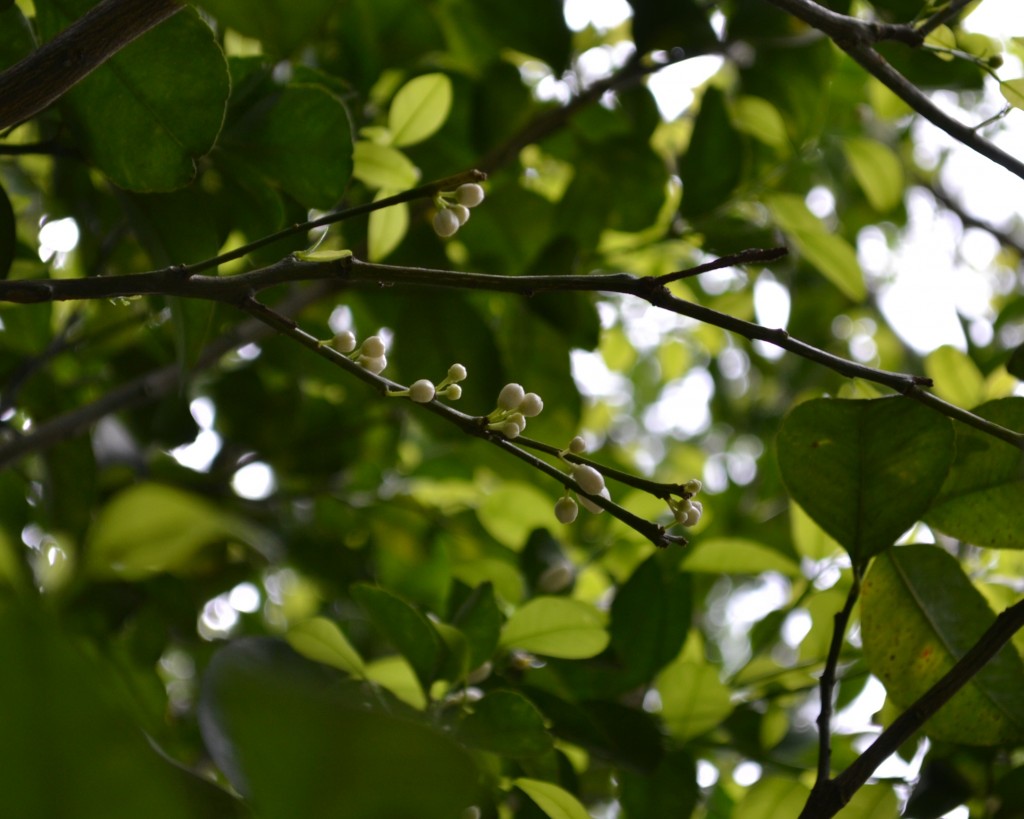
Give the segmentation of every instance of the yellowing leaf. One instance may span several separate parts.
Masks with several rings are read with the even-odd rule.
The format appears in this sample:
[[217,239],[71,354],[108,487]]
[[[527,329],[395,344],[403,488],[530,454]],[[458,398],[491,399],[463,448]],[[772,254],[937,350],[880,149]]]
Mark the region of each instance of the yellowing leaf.
[[506,623],[501,632],[500,645],[508,649],[517,648],[547,656],[568,659],[580,659],[595,656],[605,649],[610,639],[604,627],[606,617],[593,606],[574,599],[541,596],[535,598],[516,611]]
[[365,668],[362,658],[335,623],[323,617],[315,617],[292,626],[286,636],[287,642],[299,653],[311,659],[339,669],[355,677],[365,677]]
[[513,780],[513,784],[529,796],[550,819],[590,819],[586,809],[573,794],[552,783],[540,780],[521,777]]
[[452,100],[452,86],[448,77],[440,72],[418,76],[407,83],[396,93],[389,110],[388,127],[392,135],[392,144],[401,147],[418,143],[433,135],[444,123],[450,111]]
[[874,209],[881,212],[889,211],[901,202],[904,190],[904,177],[902,164],[896,154],[889,147],[878,141],[866,138],[857,137],[845,140],[843,147],[850,169],[869,202]]
[[1004,81],[1000,83],[1000,91],[1009,104],[1020,109],[1024,109],[1024,77],[1012,80]]

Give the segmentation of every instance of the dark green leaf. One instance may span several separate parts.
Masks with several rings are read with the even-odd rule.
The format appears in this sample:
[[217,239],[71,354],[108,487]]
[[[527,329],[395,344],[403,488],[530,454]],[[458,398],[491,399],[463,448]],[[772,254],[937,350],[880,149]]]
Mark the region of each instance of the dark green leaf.
[[864,565],[870,557],[892,546],[902,533],[923,515],[941,485],[953,457],[953,431],[949,420],[913,401],[896,397],[870,401],[812,400],[799,405],[785,418],[778,437],[779,466],[789,492],[808,514],[849,552],[855,565]]
[[5,68],[16,63],[32,51],[35,46],[31,28],[20,8],[14,6],[13,0],[4,0],[0,14],[0,68]]
[[709,50],[718,42],[709,21],[706,9],[694,0],[680,0],[670,3],[659,2],[655,0],[628,0],[633,8],[633,38],[641,55],[656,50],[682,49],[689,57]]
[[255,4],[242,0],[199,0],[195,4],[204,8],[224,26],[228,26],[245,35],[261,41],[267,51],[284,56],[289,55],[308,38],[315,35],[322,27],[325,19],[336,4],[331,0],[306,0],[298,4],[285,0],[264,0]]
[[708,88],[704,94],[688,147],[680,162],[680,173],[683,183],[683,196],[680,211],[685,218],[699,217],[708,213],[726,201],[738,184],[742,175],[743,140],[734,129],[726,109],[724,95],[717,88]]
[[13,209],[4,189],[0,185],[0,279],[6,279],[15,256],[16,248],[16,224]]
[[621,775],[621,793],[620,798],[627,819],[647,819],[651,817],[687,817],[692,815],[700,793],[695,762],[686,751],[674,751],[665,755],[655,770],[646,775],[626,770]]
[[1007,371],[1012,375],[1019,379],[1024,380],[1024,343],[1013,350],[1006,364]]
[[497,604],[492,583],[486,582],[476,587],[461,605],[451,622],[467,637],[470,668],[475,669],[491,658],[498,644],[503,617]]
[[524,696],[514,691],[506,690],[489,691],[482,699],[472,705],[472,710],[458,725],[458,737],[471,747],[513,758],[531,757],[550,751],[553,741],[545,726],[544,718],[534,705]]
[[[865,658],[871,671],[885,684],[890,699],[903,710],[935,684],[976,642],[996,617],[953,556],[933,545],[914,545],[895,548],[877,557],[864,580],[861,596],[861,623]],[[935,739],[974,745],[997,745],[1024,740],[1024,690],[1019,683],[1024,677],[1024,664],[1012,643],[1007,645],[923,726],[926,733]]]
[[[63,101],[82,148],[117,185],[135,191],[167,191],[186,186],[196,174],[196,160],[212,148],[222,125],[229,92],[229,80],[224,58],[208,26],[191,10],[178,13],[125,48],[67,93]],[[38,26],[47,40],[93,5],[87,0],[47,0],[36,4]]]
[[[1021,536],[1020,514],[1024,504],[1024,454],[1018,449],[977,429],[958,423],[956,427],[956,458],[939,495],[925,517],[928,523],[946,534],[976,545],[997,548],[1024,548],[1024,540]],[[990,402],[976,408],[973,413],[1015,431],[1024,431],[1024,398],[1014,397]]]
[[384,589],[366,584],[356,584],[351,587],[352,596],[379,630],[410,663],[425,691],[428,691],[438,669],[443,653],[443,644],[437,632],[426,617],[398,596]]

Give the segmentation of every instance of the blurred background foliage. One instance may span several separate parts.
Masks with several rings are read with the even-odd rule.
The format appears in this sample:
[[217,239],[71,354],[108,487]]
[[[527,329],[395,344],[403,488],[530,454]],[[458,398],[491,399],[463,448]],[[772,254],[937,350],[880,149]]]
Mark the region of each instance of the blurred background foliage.
[[[786,494],[775,441],[784,413],[812,397],[878,398],[885,390],[626,297],[567,292],[526,298],[481,291],[282,285],[267,301],[296,309],[301,326],[322,339],[344,330],[389,337],[389,378],[439,380],[454,361],[468,368],[460,409],[486,415],[503,383],[519,382],[546,401],[528,434],[560,448],[581,433],[598,462],[665,482],[704,481],[705,513],[687,548],[661,552],[607,513],[562,527],[552,513],[562,488],[541,474],[406,402],[388,401],[288,340],[257,331],[233,308],[166,297],[0,306],[0,586],[0,782],[18,817],[161,816],[542,817],[796,816],[813,782],[817,678],[851,579],[850,561],[802,495],[832,481],[829,472],[792,479],[816,523]],[[221,276],[257,267],[313,244],[403,265],[517,275],[664,274],[746,248],[788,244],[791,255],[767,268],[728,268],[672,284],[673,294],[736,317],[779,327],[818,348],[886,370],[932,375],[942,396],[968,409],[996,399],[999,423],[1024,430],[1009,354],[1024,338],[1016,216],[982,269],[984,305],[960,316],[965,344],[924,351],[905,344],[880,306],[915,198],[941,210],[942,151],[926,140],[907,107],[824,38],[762,0],[635,2],[615,25],[573,24],[557,0],[201,1],[146,35],[37,118],[5,134],[0,157],[0,264],[9,279],[117,275],[203,260],[316,214],[476,167],[488,171],[487,198],[451,241],[434,235],[430,208],[415,204],[272,245],[221,267]],[[1012,700],[987,724],[908,742],[891,773],[858,792],[842,816],[938,816],[965,804],[974,816],[1022,816],[1021,703]],[[949,589],[969,625],[984,624],[1021,594],[1021,543],[986,539],[945,505],[913,533],[925,554],[891,551],[874,571],[875,590],[909,571],[930,595]],[[843,645],[833,765],[838,772],[862,751],[882,679],[890,690],[881,725],[910,702],[898,670],[862,652],[861,638],[896,621],[951,652],[948,627],[900,592],[864,594],[872,615]],[[906,77],[982,118],[985,71],[965,56],[950,60],[896,43],[883,53]],[[13,64],[90,8],[90,0],[20,0],[0,10],[0,68]],[[665,502],[610,481],[613,499],[645,519],[671,522]],[[926,11],[917,0],[827,5],[905,23]],[[1002,464],[1004,531],[1019,532],[1020,458]],[[55,434],[47,424],[108,401],[76,434]],[[682,101],[678,115],[653,91],[660,63]],[[957,29],[959,49],[977,55],[1004,45]],[[954,456],[951,428],[937,439],[938,487]],[[972,233],[952,217],[953,251]]]

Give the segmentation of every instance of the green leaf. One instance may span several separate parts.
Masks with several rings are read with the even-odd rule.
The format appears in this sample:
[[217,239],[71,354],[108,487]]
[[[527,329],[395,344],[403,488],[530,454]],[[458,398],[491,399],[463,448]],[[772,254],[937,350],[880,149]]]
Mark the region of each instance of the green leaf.
[[[978,546],[1017,549],[1024,548],[1024,541],[1021,537],[1020,514],[1024,504],[1024,454],[1018,449],[977,429],[956,423],[956,457],[939,495],[925,516],[928,524],[949,535]],[[1024,398],[1012,397],[992,401],[975,408],[974,413],[988,420],[1017,431],[1024,431]]]
[[[934,545],[910,545],[891,550],[875,559],[863,582],[861,596],[861,626],[865,658],[870,669],[885,685],[890,699],[905,710],[943,676],[971,648],[996,618],[978,590],[974,587],[955,558]],[[974,745],[999,745],[1024,740],[1024,663],[1012,644],[1008,644],[991,660],[924,725],[925,732],[936,740]]]
[[315,617],[296,624],[289,629],[286,638],[291,647],[307,658],[335,667],[355,677],[361,678],[365,676],[365,667],[362,659],[341,630],[334,622],[323,617]]
[[1019,78],[1000,82],[1000,92],[1009,104],[1019,109],[1024,109],[1024,78]]
[[305,261],[322,262],[333,261],[350,257],[353,255],[351,250],[345,249],[343,250],[321,250],[299,251],[294,254],[296,258]]
[[1009,373],[1020,380],[1024,380],[1024,343],[1013,350],[1006,364],[1006,368]]
[[12,206],[4,188],[0,185],[0,279],[6,279],[14,260],[16,249],[16,222]]
[[828,280],[850,299],[857,302],[864,301],[866,290],[862,273],[854,250],[846,240],[827,231],[823,223],[810,213],[801,197],[791,194],[778,193],[769,195],[765,199],[774,219],[782,231],[786,233],[800,254]]
[[716,574],[728,573],[743,574],[758,574],[768,571],[776,571],[788,576],[800,576],[800,566],[789,557],[776,550],[755,541],[738,538],[709,538],[699,540],[687,549],[680,566],[686,571]]
[[16,63],[33,51],[36,46],[31,27],[21,9],[14,5],[12,0],[5,0],[0,6],[0,69],[8,67]]
[[480,700],[472,704],[470,713],[458,724],[458,738],[473,748],[516,759],[537,756],[552,749],[553,740],[545,725],[544,718],[535,705],[517,691],[499,690],[490,691]]
[[[49,819],[54,816],[81,819],[105,819],[116,816],[144,816],[156,819],[225,819],[246,815],[239,801],[204,779],[191,774],[164,759],[132,718],[133,704],[117,674],[97,662],[95,650],[82,651],[63,624],[33,605],[5,600],[0,605],[0,657],[18,659],[7,663],[0,679],[0,787],[13,813],[21,819]],[[60,787],[55,787],[54,776],[60,772]]]
[[816,561],[832,556],[842,547],[832,538],[796,503],[791,500],[789,506],[791,525],[792,542],[798,554],[806,556]]
[[451,622],[467,637],[470,669],[475,669],[491,658],[499,643],[501,628],[504,619],[495,598],[494,588],[490,582],[485,582],[476,587],[461,605]]
[[705,215],[729,199],[741,178],[743,143],[728,114],[723,93],[715,88],[708,88],[704,94],[687,150],[680,161],[680,173],[683,183],[683,192],[680,212],[686,219]]
[[902,200],[904,189],[904,177],[902,163],[893,150],[881,142],[863,137],[851,137],[843,141],[843,150],[850,167],[851,171],[872,207],[877,211],[885,213],[899,205]]
[[509,619],[502,630],[500,644],[503,648],[510,649],[516,648],[547,656],[569,659],[580,659],[597,655],[608,645],[609,636],[604,627],[604,615],[589,604],[568,598],[540,596],[533,599],[517,610]]
[[476,767],[466,751],[428,725],[418,722],[395,702],[389,698],[386,712],[361,684],[343,678],[331,669],[304,659],[280,642],[257,637],[233,641],[215,655],[204,676],[199,707],[199,722],[207,750],[234,787],[257,807],[261,818],[344,816],[348,819],[378,819],[385,816],[414,816],[418,819],[450,819],[479,798]]
[[[229,92],[229,80],[225,61],[210,29],[191,9],[178,13],[126,47],[73,88],[61,101],[77,137],[78,144],[105,174],[119,186],[134,191],[167,191],[186,186],[196,175],[196,160],[211,150],[223,123]],[[49,0],[36,4],[38,26],[47,40],[94,5],[89,0]]]
[[810,794],[810,789],[796,778],[769,777],[761,779],[749,788],[733,813],[731,819],[778,819],[782,817],[795,817],[800,814]]
[[85,569],[91,577],[137,580],[166,571],[187,571],[194,563],[201,550],[210,545],[235,540],[257,544],[259,537],[253,528],[199,497],[169,486],[153,483],[142,483],[124,490],[112,498],[99,512],[88,533]]
[[403,147],[418,143],[428,138],[441,128],[448,116],[452,106],[452,87],[450,79],[442,73],[433,73],[419,76],[405,84],[396,94],[389,109],[388,128],[392,136],[392,146]]
[[621,783],[620,799],[628,817],[686,817],[692,815],[700,795],[695,760],[686,751],[673,751],[666,754],[654,772],[646,776],[627,770],[616,774]]
[[[405,202],[375,211],[369,215],[368,234],[368,256],[370,261],[379,262],[388,256],[401,242],[408,230],[409,222],[409,209]],[[393,195],[395,191],[383,188],[374,199],[378,200]]]
[[753,95],[745,95],[737,98],[730,106],[731,118],[736,129],[753,137],[784,155],[790,153],[790,142],[785,121],[778,109],[769,101]]
[[708,664],[696,663],[680,659],[672,663],[657,677],[656,686],[661,696],[662,704],[661,715],[670,734],[682,742],[697,737],[723,722],[733,711],[730,689],[721,682],[718,669]]
[[950,420],[915,402],[898,397],[864,401],[817,399],[800,404],[785,417],[778,436],[778,455],[781,474],[791,496],[830,535],[848,551],[855,565],[863,566],[870,557],[892,546],[902,533],[920,519],[939,490],[954,456],[953,432]]
[[589,819],[589,815],[580,801],[569,792],[552,783],[534,779],[520,777],[513,780],[512,784],[524,792],[544,813],[550,819]]
[[380,631],[411,664],[424,690],[428,691],[438,669],[442,654],[442,641],[426,617],[401,598],[383,588],[360,583],[351,587],[352,596]]
[[511,549],[518,551],[522,549],[531,532],[537,528],[551,529],[555,520],[553,510],[554,502],[548,494],[542,492],[531,484],[507,481],[484,498],[477,510],[477,516],[481,524],[494,539]]
[[985,379],[977,366],[968,355],[950,345],[943,345],[928,355],[924,363],[926,373],[934,382],[933,392],[944,400],[964,408],[971,408],[983,402],[985,391]]
[[354,163],[353,176],[373,188],[380,188],[399,191],[414,187],[420,178],[420,171],[402,152],[392,147],[360,139],[354,146],[353,159]]
[[853,795],[849,802],[836,815],[836,819],[897,819],[901,814],[898,800],[892,786],[887,784],[873,784],[860,787]]
[[198,0],[196,4],[208,11],[222,24],[250,37],[260,40],[266,51],[285,56],[290,55],[309,38],[315,35],[323,26],[326,18],[335,6],[334,0],[305,0],[301,3],[295,3],[290,0],[262,0],[255,4],[246,0]]
[[639,53],[644,54],[654,50],[684,49],[687,53],[695,56],[716,45],[717,38],[710,24],[707,11],[702,5],[694,0],[677,0],[671,3],[665,3],[658,0],[628,0],[633,8],[632,33]]
[[341,196],[352,174],[352,135],[347,113],[342,103],[321,85],[292,85],[273,90],[269,95],[258,97],[247,109],[234,113],[219,145],[235,159],[244,161],[255,171],[269,178],[305,207],[327,209],[333,207]]

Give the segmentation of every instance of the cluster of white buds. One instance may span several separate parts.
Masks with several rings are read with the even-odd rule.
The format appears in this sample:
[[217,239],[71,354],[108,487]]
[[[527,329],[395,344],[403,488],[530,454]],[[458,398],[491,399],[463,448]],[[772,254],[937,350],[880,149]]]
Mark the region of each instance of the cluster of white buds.
[[377,335],[370,336],[357,346],[356,336],[350,331],[346,330],[335,335],[331,342],[332,346],[339,352],[344,354],[364,368],[375,374],[381,373],[387,365],[386,346],[383,339]]
[[473,183],[466,183],[458,187],[455,191],[439,192],[435,198],[435,204],[438,209],[433,219],[433,228],[440,237],[449,237],[455,234],[458,229],[470,218],[470,209],[480,204],[485,198],[484,190],[480,185]]
[[703,512],[703,503],[692,499],[701,491],[702,485],[698,479],[692,479],[684,485],[682,497],[676,502],[670,498],[668,502],[676,522],[687,528],[695,526],[701,519]]
[[522,433],[526,426],[526,419],[538,416],[543,409],[543,401],[537,393],[525,392],[523,387],[516,383],[505,384],[499,394],[496,409],[486,416],[487,429],[502,433],[506,438],[515,439]]
[[[585,440],[580,436],[575,436],[567,448],[558,454],[568,465],[570,470],[569,474],[584,492],[610,500],[610,494],[605,483],[603,475],[591,465],[569,462],[565,457],[570,453],[578,455],[583,454],[587,449]],[[562,524],[570,524],[576,520],[578,513],[578,505],[582,505],[585,510],[594,514],[599,514],[605,510],[588,497],[578,494],[575,500],[567,490],[565,495],[555,503],[555,516]]]
[[415,403],[428,403],[436,397],[442,397],[457,401],[462,395],[462,389],[458,384],[467,377],[466,368],[461,364],[457,363],[450,366],[447,376],[436,385],[428,379],[420,379],[414,382],[409,388],[391,391],[386,394],[391,397],[407,397]]

